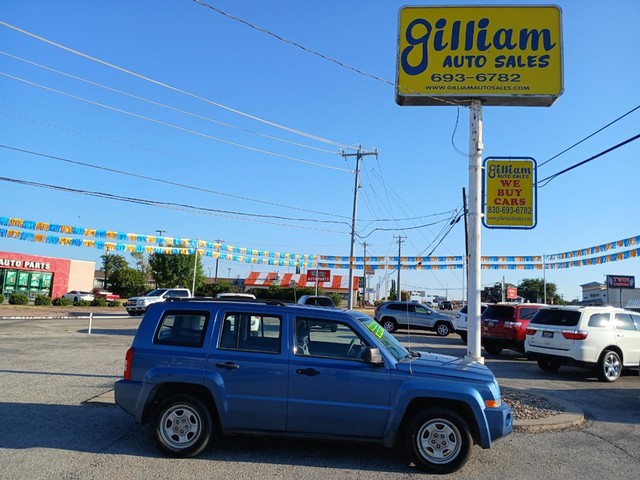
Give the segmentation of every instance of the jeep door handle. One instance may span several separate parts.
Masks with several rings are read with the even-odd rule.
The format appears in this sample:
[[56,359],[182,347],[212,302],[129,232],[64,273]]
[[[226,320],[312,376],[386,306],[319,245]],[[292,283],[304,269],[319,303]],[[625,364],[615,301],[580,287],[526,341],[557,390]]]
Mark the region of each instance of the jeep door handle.
[[241,367],[237,364],[233,362],[216,362],[216,367],[220,368],[224,368],[228,370],[237,369]]
[[315,376],[320,374],[320,371],[317,370],[312,368],[309,368],[305,369],[297,369],[296,372],[298,374],[310,376]]

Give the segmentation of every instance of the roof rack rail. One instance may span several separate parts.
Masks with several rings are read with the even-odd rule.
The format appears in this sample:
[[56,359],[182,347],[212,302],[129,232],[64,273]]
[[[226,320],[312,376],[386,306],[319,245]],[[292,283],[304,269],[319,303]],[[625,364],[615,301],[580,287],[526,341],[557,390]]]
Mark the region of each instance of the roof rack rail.
[[287,306],[296,305],[293,303],[279,300],[269,299],[255,299],[243,297],[229,297],[225,298],[205,297],[172,297],[165,300],[172,302],[194,302],[239,303],[254,303],[279,306]]

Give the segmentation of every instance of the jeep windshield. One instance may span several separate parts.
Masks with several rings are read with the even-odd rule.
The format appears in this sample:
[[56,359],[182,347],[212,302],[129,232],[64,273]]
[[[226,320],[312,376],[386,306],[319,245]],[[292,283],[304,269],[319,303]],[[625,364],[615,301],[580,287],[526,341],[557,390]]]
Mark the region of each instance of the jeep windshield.
[[393,335],[388,332],[372,318],[364,313],[351,311],[349,313],[365,325],[365,327],[371,331],[390,354],[398,361],[415,356],[400,343]]

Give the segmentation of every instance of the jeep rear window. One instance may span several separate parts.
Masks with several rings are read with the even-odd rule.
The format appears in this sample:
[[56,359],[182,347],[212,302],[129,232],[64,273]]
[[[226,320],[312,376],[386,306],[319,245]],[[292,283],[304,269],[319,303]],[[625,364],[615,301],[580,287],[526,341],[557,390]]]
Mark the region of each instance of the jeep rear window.
[[537,311],[536,315],[532,319],[531,323],[545,325],[552,325],[566,327],[576,326],[579,322],[581,313],[578,311],[556,310],[550,310],[542,309]]
[[224,319],[218,347],[221,349],[246,351],[251,352],[259,352],[280,354],[281,350],[281,318],[273,316],[265,316],[260,314],[250,313],[242,313],[234,312],[226,314]]
[[208,312],[180,311],[168,311],[163,315],[154,339],[154,343],[158,344],[193,347],[200,347],[203,345],[206,328],[209,316]]

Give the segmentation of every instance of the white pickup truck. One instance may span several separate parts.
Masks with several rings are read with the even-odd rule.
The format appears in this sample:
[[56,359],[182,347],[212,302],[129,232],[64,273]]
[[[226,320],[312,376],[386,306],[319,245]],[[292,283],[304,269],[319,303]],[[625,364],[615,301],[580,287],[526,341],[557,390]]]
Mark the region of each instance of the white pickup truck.
[[143,315],[151,304],[164,301],[170,298],[188,298],[192,296],[190,290],[185,288],[158,288],[160,289],[155,289],[142,296],[129,298],[126,304],[126,309],[129,314],[133,316],[139,315]]

